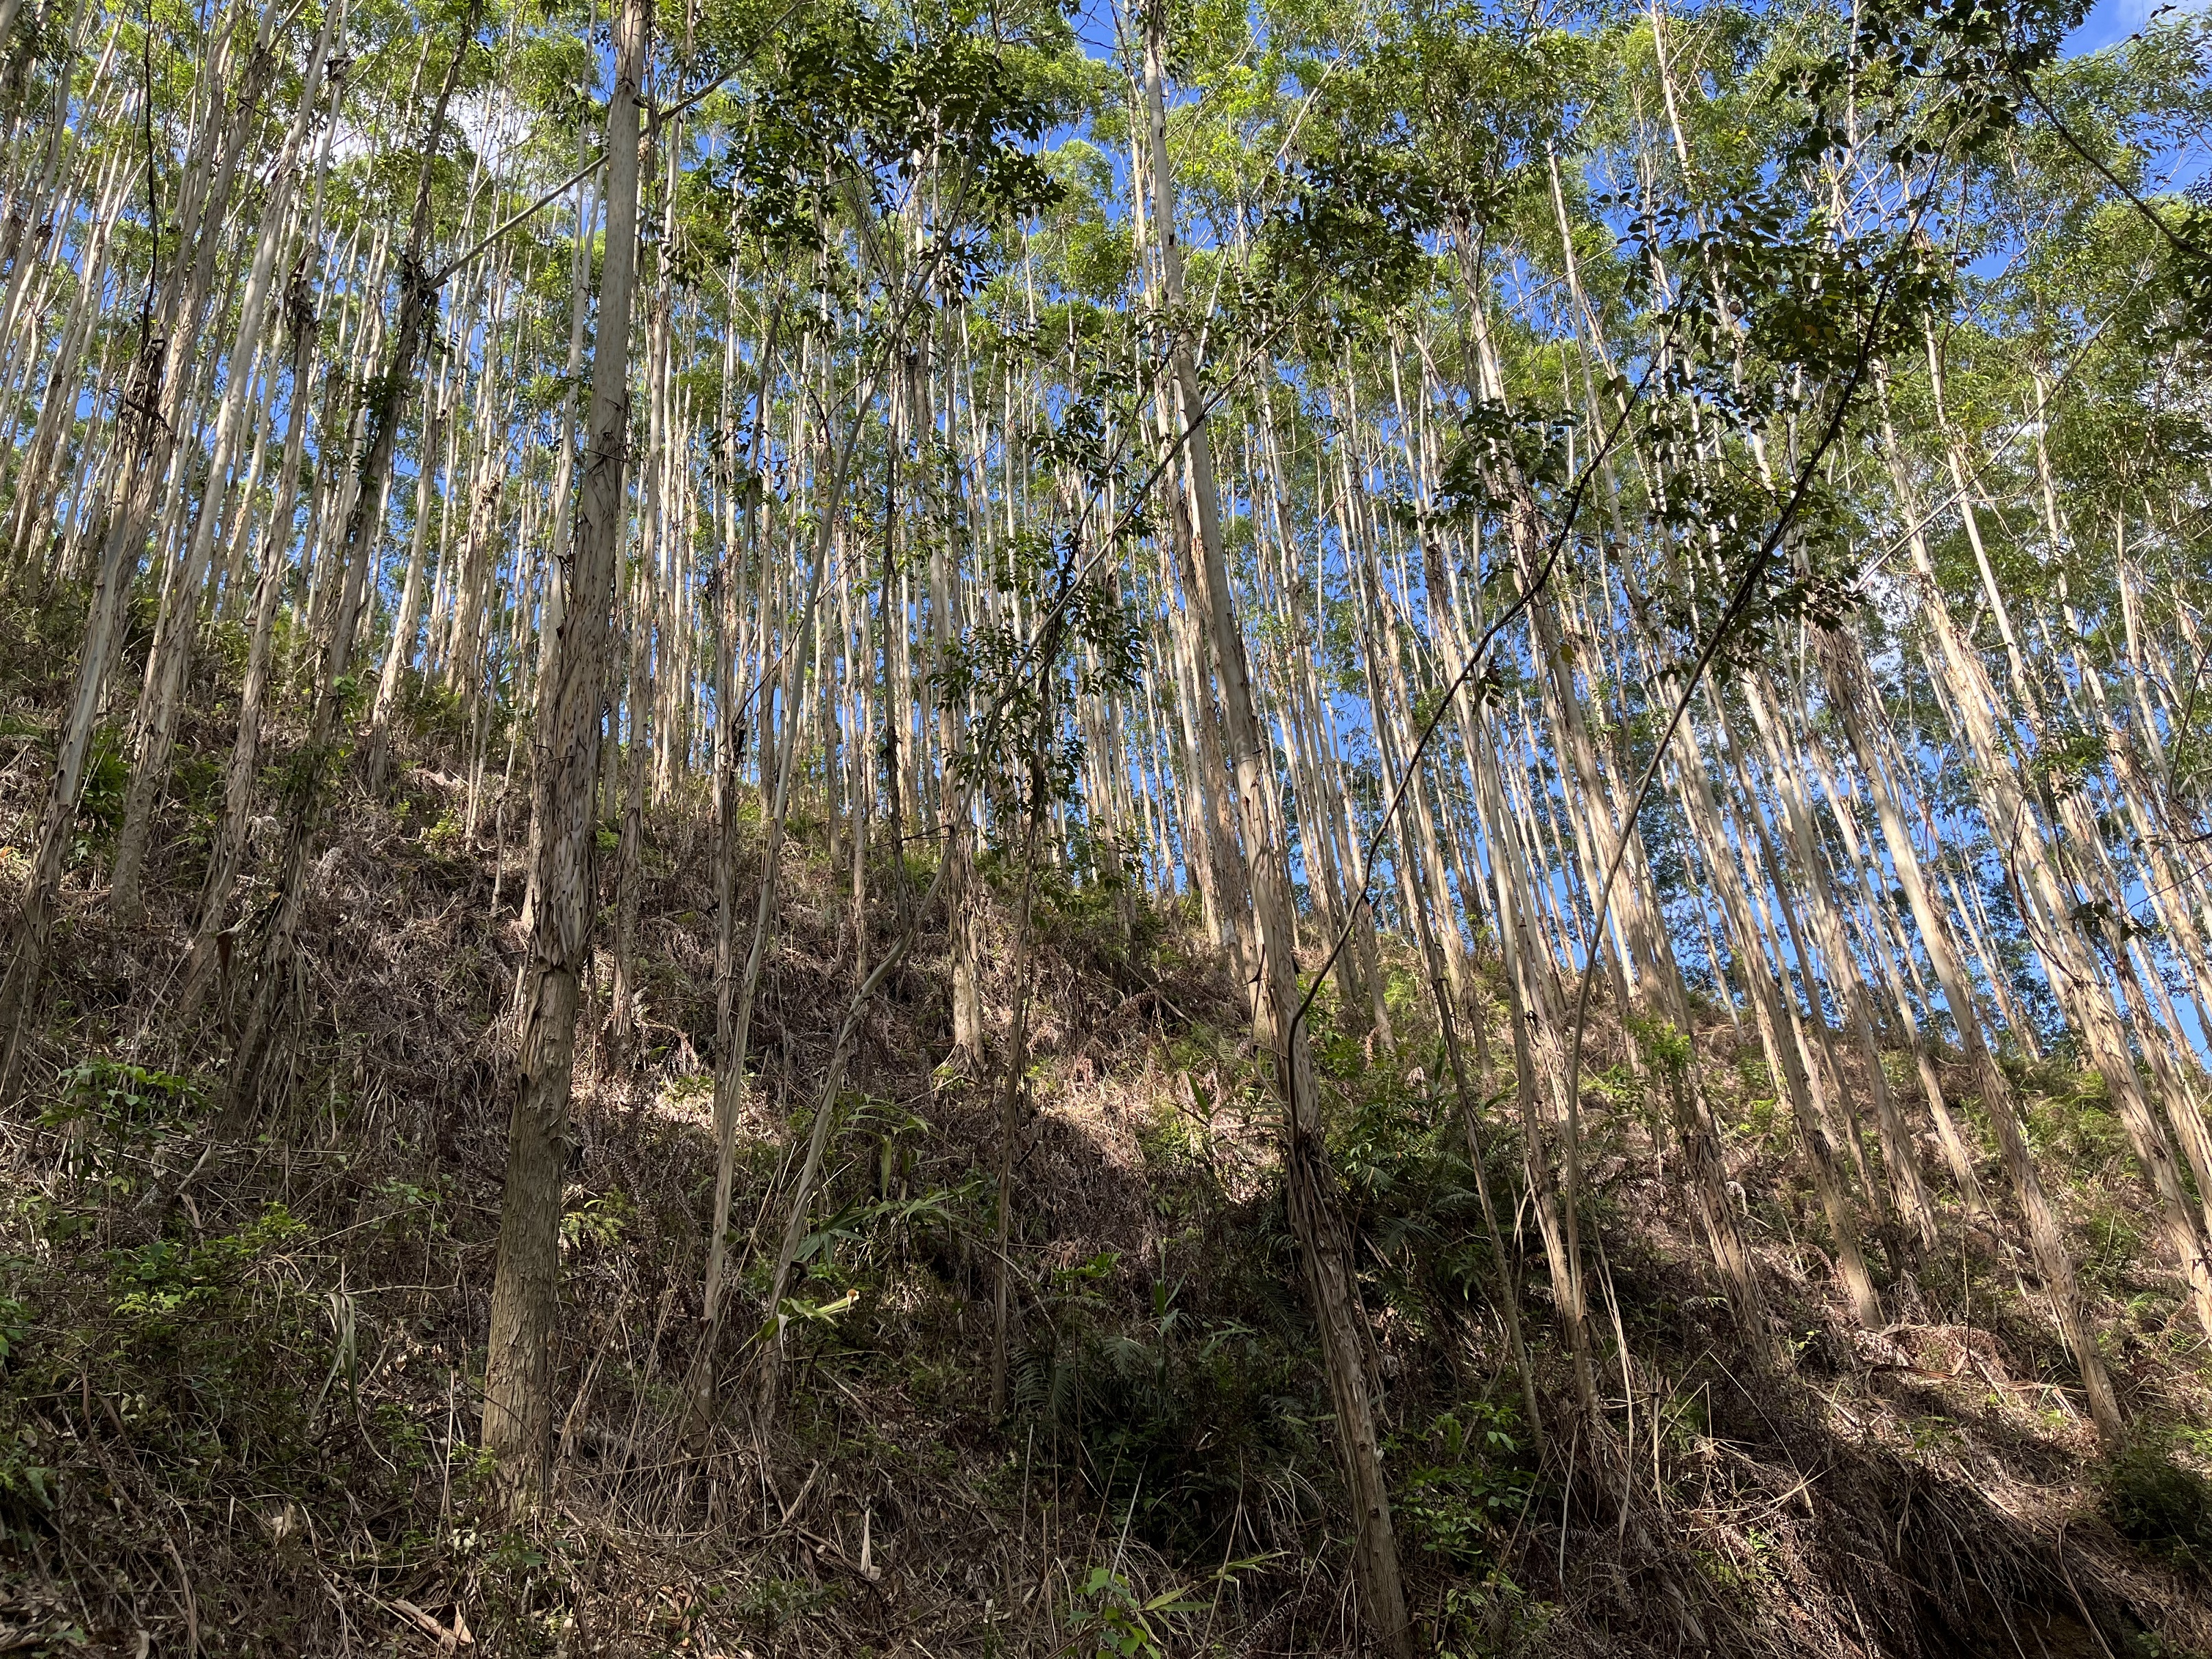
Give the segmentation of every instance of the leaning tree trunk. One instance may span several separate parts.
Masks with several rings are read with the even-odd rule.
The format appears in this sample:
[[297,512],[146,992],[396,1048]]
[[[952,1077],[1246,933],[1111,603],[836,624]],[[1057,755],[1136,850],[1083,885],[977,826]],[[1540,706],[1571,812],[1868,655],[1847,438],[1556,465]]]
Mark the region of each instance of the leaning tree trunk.
[[324,579],[336,586],[321,671],[305,738],[295,765],[276,892],[252,973],[251,1005],[233,1057],[223,1116],[234,1126],[252,1114],[257,1102],[282,992],[305,905],[310,865],[324,805],[337,765],[337,738],[358,629],[381,536],[393,457],[423,337],[434,319],[436,295],[426,267],[432,224],[432,185],[451,104],[473,41],[480,5],[471,3],[431,114],[416,187],[407,247],[399,262],[400,306],[389,362],[368,391],[368,441],[336,556]]
[[1820,641],[1832,694],[1837,698],[1842,727],[1850,734],[1869,784],[1893,868],[1907,902],[1998,1139],[2004,1169],[2020,1206],[2027,1243],[2062,1336],[2076,1360],[2094,1422],[2107,1445],[2119,1444],[2126,1433],[2116,1395],[2081,1306],[2074,1262],[2029,1148],[2013,1091],[1984,1036],[1965,963],[1934,901],[1902,813],[1885,780],[1871,725],[1879,712],[1864,691],[1864,666],[1856,643],[1839,635],[1823,634]]
[[274,626],[289,563],[289,554],[304,453],[307,393],[318,337],[317,318],[304,269],[305,250],[286,299],[292,337],[291,386],[284,450],[252,609],[248,653],[232,751],[226,769],[223,815],[211,845],[198,907],[198,919],[186,965],[179,1008],[186,1018],[198,1008],[218,963],[219,940],[245,849],[259,754],[263,708],[268,690]]
[[228,490],[254,362],[265,320],[276,307],[272,285],[288,217],[288,199],[342,9],[334,3],[327,12],[307,68],[292,124],[262,204],[263,217],[228,356],[229,375],[216,423],[207,479],[172,600],[149,657],[134,730],[132,769],[116,846],[109,902],[117,921],[129,925],[141,915],[143,874],[154,815],[159,805],[199,617],[198,599]]
[[100,703],[140,557],[170,428],[160,405],[167,341],[149,332],[144,336],[133,368],[117,439],[130,458],[118,472],[71,701],[65,720],[15,931],[15,946],[0,994],[0,1097],[10,1097],[24,1031],[35,1005],[66,853],[72,838]]
[[[207,164],[215,161],[225,190],[236,173],[235,145],[213,157],[218,134],[243,136],[243,114],[225,125],[212,110],[203,125],[180,188],[178,247],[195,250],[189,264],[179,258],[161,280],[158,300],[150,270],[138,346],[118,411],[115,438],[118,458],[98,533],[101,546],[71,701],[58,743],[54,774],[41,814],[8,971],[0,981],[0,1100],[10,1095],[25,1030],[34,1010],[67,852],[91,755],[97,721],[161,488],[178,446],[191,353],[173,350],[171,338],[155,332],[156,320],[199,317],[213,274],[215,246],[224,229],[199,216]],[[239,108],[246,111],[270,65],[270,53],[258,50],[240,75]]]
[[[1357,1538],[1356,1561],[1367,1619],[1393,1659],[1412,1654],[1412,1641],[1366,1366],[1370,1343],[1349,1236],[1323,1138],[1317,1089],[1291,951],[1291,904],[1281,825],[1273,819],[1261,770],[1269,761],[1261,747],[1243,640],[1237,623],[1223,549],[1205,408],[1187,343],[1178,340],[1173,354],[1171,409],[1188,465],[1198,532],[1200,599],[1221,678],[1222,704],[1257,933],[1261,995],[1269,1012],[1284,1115],[1285,1163],[1289,1212],[1316,1316]],[[1157,235],[1171,307],[1182,301],[1181,261],[1166,146],[1164,90],[1164,20],[1159,7],[1147,14],[1144,70]]]

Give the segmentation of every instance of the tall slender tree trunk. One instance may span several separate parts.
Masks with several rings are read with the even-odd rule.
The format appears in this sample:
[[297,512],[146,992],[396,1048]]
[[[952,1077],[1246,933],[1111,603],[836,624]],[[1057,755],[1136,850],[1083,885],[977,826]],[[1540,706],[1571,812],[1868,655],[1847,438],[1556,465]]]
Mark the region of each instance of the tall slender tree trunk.
[[[1322,1134],[1319,1100],[1292,951],[1291,907],[1281,825],[1272,818],[1261,769],[1269,762],[1263,748],[1222,544],[1211,451],[1198,383],[1187,344],[1178,339],[1174,353],[1172,405],[1188,467],[1197,522],[1199,598],[1213,645],[1257,935],[1261,990],[1270,1013],[1278,1079],[1284,1103],[1284,1147],[1288,1206],[1318,1325],[1357,1539],[1355,1559],[1366,1616],[1384,1651],[1398,1659],[1412,1654],[1412,1640],[1367,1370],[1371,1340],[1352,1261],[1352,1244]],[[1182,296],[1173,187],[1166,149],[1164,88],[1164,9],[1156,4],[1146,10],[1144,68],[1157,228],[1170,305],[1180,310]]]
[[[141,884],[152,820],[165,780],[199,616],[199,598],[228,494],[264,320],[274,308],[271,292],[276,262],[288,223],[295,172],[319,92],[321,77],[344,7],[334,3],[328,9],[306,69],[295,116],[260,209],[263,216],[228,356],[229,378],[216,421],[206,484],[172,598],[150,654],[133,732],[132,768],[114,858],[109,902],[118,921],[129,925],[142,913]],[[229,195],[227,189],[217,192],[216,210]]]
[[471,2],[430,116],[406,249],[400,260],[400,304],[390,362],[368,391],[366,445],[333,568],[325,573],[331,594],[331,618],[319,678],[289,800],[276,896],[253,969],[252,1003],[232,1059],[222,1116],[234,1127],[250,1115],[257,1103],[283,987],[289,981],[292,954],[306,900],[309,871],[326,796],[336,780],[337,734],[356,639],[382,538],[392,459],[424,333],[434,315],[437,298],[427,270],[432,222],[431,188],[451,103],[474,40],[480,5]]
[[1041,760],[1032,757],[1029,770],[1020,897],[1016,916],[1016,949],[1013,968],[1015,1003],[999,1091],[994,1261],[994,1333],[990,1366],[990,1408],[994,1419],[1006,1410],[1010,1310],[1012,1273],[1010,1257],[1015,1147],[1021,1127],[1021,1107],[1025,1090],[1031,984],[1032,917],[1038,833],[1045,804],[1045,774]]
[[2118,1400],[2081,1308],[2074,1263],[2027,1144],[2012,1089],[1984,1038],[1967,973],[1942,915],[1936,907],[1903,815],[1886,786],[1872,726],[1876,712],[1860,691],[1865,676],[1856,643],[1828,633],[1820,639],[1831,689],[1838,695],[1843,727],[1850,733],[1872,791],[1891,865],[1911,911],[1998,1138],[2001,1157],[2021,1215],[2028,1246],[2062,1335],[2075,1359],[2091,1413],[2101,1437],[2109,1444],[2118,1444],[2125,1434]]
[[490,1314],[483,1443],[497,1462],[513,1510],[535,1511],[550,1494],[559,1319],[559,1237],[578,1008],[597,906],[593,851],[605,655],[626,507],[629,333],[638,242],[641,102],[652,21],[651,0],[624,0],[616,24],[614,76],[608,114],[605,250],[599,287],[583,490],[553,682],[533,738],[537,913],[532,931]]

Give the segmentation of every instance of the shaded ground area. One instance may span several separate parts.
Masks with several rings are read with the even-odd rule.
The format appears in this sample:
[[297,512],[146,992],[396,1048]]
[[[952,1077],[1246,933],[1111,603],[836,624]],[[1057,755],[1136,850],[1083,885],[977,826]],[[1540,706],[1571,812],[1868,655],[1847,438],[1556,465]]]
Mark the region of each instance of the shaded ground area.
[[[1048,881],[1038,911],[1036,1068],[1016,1167],[1012,1409],[989,1414],[994,1079],[951,1076],[944,940],[932,932],[872,1012],[811,1224],[778,1408],[763,1411],[747,1370],[804,1114],[854,976],[849,878],[802,838],[755,1032],[761,1065],[740,1139],[740,1286],[724,1423],[702,1455],[679,1438],[712,1181],[713,891],[704,809],[672,802],[651,824],[642,935],[645,1037],[622,1056],[604,1041],[605,964],[586,1022],[567,1220],[561,1501],[536,1528],[495,1525],[473,1444],[508,1099],[523,805],[434,765],[407,771],[386,803],[349,793],[319,869],[270,1105],[246,1124],[216,1125],[235,995],[182,1027],[169,1014],[205,808],[187,791],[165,819],[147,927],[119,933],[101,905],[96,798],[0,1188],[0,1503],[7,1528],[0,1650],[30,1653],[1340,1654],[1357,1650],[1326,1402],[1273,1172],[1273,1117],[1238,989],[1180,919]],[[1466,1154],[1411,973],[1397,973],[1398,1050],[1322,1027],[1334,1149],[1358,1227],[1402,1545],[1427,1640],[1449,1653],[2145,1655],[2212,1651],[2206,1368],[2108,1113],[2063,1069],[2024,1075],[2098,1315],[2142,1438],[2118,1464],[2100,1459],[2056,1340],[1993,1231],[1946,1200],[1943,1248],[1878,1252],[1890,1329],[1855,1331],[1832,1288],[1820,1224],[1763,1072],[1718,1012],[1697,1038],[1790,1368],[1762,1373],[1746,1355],[1690,1233],[1668,1149],[1609,1024],[1593,1045],[1584,1230],[1596,1280],[1603,1422],[1577,1424],[1507,1103],[1483,1113],[1484,1145],[1537,1356],[1549,1436],[1522,1420]],[[19,714],[1,763],[12,848],[35,804],[37,721]],[[987,861],[991,1018],[1008,1018],[1012,902]]]

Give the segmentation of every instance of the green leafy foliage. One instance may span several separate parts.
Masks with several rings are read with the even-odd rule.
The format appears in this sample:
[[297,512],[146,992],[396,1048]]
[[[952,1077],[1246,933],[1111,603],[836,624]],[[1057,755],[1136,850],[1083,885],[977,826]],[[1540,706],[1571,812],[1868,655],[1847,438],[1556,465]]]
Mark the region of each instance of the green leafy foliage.
[[2173,1447],[2150,1435],[2142,1435],[2107,1468],[2103,1479],[2103,1508],[2115,1528],[2130,1540],[2201,1564],[2212,1563],[2212,1480],[2179,1460]]
[[125,1196],[140,1190],[149,1161],[156,1148],[196,1123],[205,1105],[205,1091],[199,1080],[101,1056],[92,1056],[64,1073],[49,1103],[40,1115],[40,1126],[59,1135],[64,1144],[66,1165],[80,1182],[88,1182],[103,1195]]
[[1420,1432],[1401,1435],[1389,1449],[1400,1469],[1394,1514],[1409,1541],[1462,1572],[1497,1560],[1502,1535],[1510,1531],[1535,1497],[1537,1475],[1527,1464],[1511,1409],[1478,1400],[1437,1415]]
[[1123,1576],[1108,1565],[1095,1565],[1086,1573],[1076,1590],[1078,1604],[1069,1615],[1076,1632],[1070,1645],[1096,1659],[1164,1659],[1175,1650],[1178,1621],[1184,1615],[1205,1610],[1206,1602],[1189,1599],[1187,1591],[1178,1587],[1143,1598]]

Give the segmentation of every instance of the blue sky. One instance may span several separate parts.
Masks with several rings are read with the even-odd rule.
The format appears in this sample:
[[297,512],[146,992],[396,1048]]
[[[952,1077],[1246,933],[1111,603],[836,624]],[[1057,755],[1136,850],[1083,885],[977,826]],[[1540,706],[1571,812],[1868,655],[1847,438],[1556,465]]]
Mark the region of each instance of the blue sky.
[[[2087,21],[2069,42],[2071,52],[2093,52],[2123,40],[2143,27],[2155,11],[2163,9],[2163,0],[2099,0]],[[2185,0],[2185,3],[2172,8],[2178,10],[2201,9],[2206,0]]]
[[[2123,40],[2143,27],[2155,11],[2166,5],[2168,0],[2098,0],[2087,20],[2069,42],[2071,53],[2093,52]],[[1079,0],[1075,17],[1076,31],[1089,52],[1102,56],[1111,51],[1114,36],[1113,9],[1110,0]],[[2212,0],[2179,0],[2173,9],[2200,9]]]
[[[2073,52],[2092,52],[2112,44],[2141,29],[2166,0],[2098,0],[2087,20],[2069,43]],[[1111,48],[1114,35],[1112,9],[1109,0],[1081,0],[1075,19],[1078,33],[1090,50],[1100,56]],[[2201,9],[2209,0],[2184,0],[2175,9]]]

